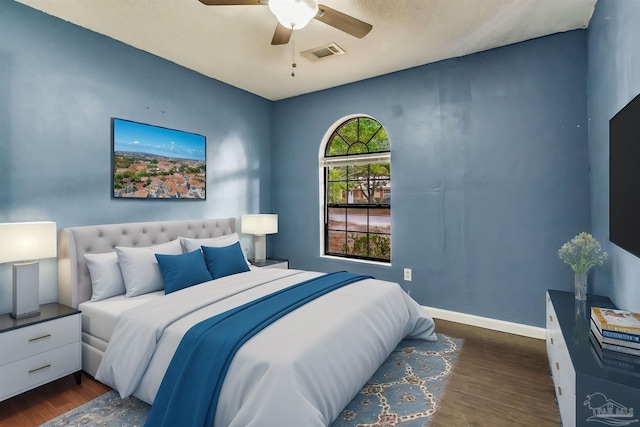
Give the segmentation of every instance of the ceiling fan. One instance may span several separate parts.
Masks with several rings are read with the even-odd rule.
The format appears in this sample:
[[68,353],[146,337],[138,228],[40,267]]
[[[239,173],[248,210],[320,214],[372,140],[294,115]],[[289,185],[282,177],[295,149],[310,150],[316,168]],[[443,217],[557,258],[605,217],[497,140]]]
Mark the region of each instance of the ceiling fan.
[[271,11],[277,17],[278,23],[271,44],[280,45],[289,43],[293,30],[302,29],[311,19],[315,19],[358,38],[366,36],[372,30],[372,25],[321,4],[317,4],[315,0],[198,0],[204,4],[210,6],[249,5],[268,5]]

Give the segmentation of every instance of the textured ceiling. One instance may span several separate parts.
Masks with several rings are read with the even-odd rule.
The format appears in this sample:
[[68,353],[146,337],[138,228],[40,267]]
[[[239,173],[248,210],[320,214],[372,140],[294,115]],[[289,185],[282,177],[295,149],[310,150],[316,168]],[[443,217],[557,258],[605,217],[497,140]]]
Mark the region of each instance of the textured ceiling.
[[[190,69],[271,100],[277,100],[312,92],[400,70],[560,32],[587,27],[597,0],[321,0],[321,3],[374,25],[372,31],[361,40],[315,20],[306,27],[294,32],[293,43],[276,47],[270,44],[277,22],[267,6],[205,6],[197,0],[17,0],[27,5],[166,59]],[[348,53],[313,63],[298,53],[333,42],[337,44]],[[296,44],[296,77],[291,76],[292,46]]]

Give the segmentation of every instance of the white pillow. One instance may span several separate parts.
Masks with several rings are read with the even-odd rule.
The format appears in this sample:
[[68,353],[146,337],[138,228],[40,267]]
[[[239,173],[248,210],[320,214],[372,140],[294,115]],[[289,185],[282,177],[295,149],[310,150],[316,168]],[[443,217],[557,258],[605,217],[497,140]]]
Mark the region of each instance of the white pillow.
[[164,289],[164,284],[160,268],[154,254],[178,255],[183,253],[180,241],[177,239],[167,243],[146,247],[115,247],[126,290],[126,298]]
[[201,248],[201,246],[218,247],[225,247],[233,244],[239,241],[239,237],[237,233],[226,235],[210,238],[202,238],[200,239],[181,237],[178,238],[182,246],[184,253],[189,253]]
[[118,295],[124,294],[126,290],[118,260],[117,254],[113,251],[108,253],[92,254],[84,254],[91,277],[92,291],[91,301],[97,301]]
[[[184,253],[192,252],[201,248],[201,246],[216,247],[226,247],[239,242],[239,236],[236,232],[231,234],[210,238],[204,238],[200,239],[180,237],[179,238]],[[248,266],[251,267],[251,266],[246,257],[246,253],[243,249],[243,254]]]

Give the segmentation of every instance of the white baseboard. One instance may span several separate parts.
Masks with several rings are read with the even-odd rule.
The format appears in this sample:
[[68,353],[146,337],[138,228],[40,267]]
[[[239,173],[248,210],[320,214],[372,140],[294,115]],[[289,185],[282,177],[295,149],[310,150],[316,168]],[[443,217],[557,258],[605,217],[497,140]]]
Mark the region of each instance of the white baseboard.
[[425,306],[423,306],[433,318],[445,320],[483,328],[538,339],[546,339],[546,329],[544,328],[510,322],[447,310]]

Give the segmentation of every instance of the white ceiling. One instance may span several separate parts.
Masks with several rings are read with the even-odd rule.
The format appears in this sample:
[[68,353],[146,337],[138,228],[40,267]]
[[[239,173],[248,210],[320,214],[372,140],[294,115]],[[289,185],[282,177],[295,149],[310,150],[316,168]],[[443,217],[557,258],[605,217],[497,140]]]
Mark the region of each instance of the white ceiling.
[[[27,5],[166,59],[190,69],[271,100],[279,100],[413,67],[560,32],[587,27],[597,0],[320,0],[321,3],[374,25],[372,31],[361,40],[313,19],[308,26],[294,32],[297,68],[295,77],[291,76],[292,43],[276,47],[270,44],[277,21],[267,6],[205,6],[197,0],[17,0]],[[347,54],[316,62],[300,57],[299,52],[336,42]]]

